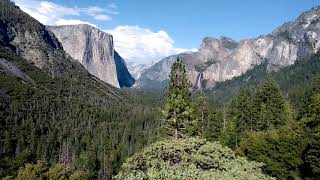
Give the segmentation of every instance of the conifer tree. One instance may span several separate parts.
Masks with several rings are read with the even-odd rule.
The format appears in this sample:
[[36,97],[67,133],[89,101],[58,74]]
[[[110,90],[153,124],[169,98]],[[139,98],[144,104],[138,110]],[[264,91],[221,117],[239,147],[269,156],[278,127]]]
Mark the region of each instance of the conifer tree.
[[208,106],[209,106],[208,102],[208,98],[207,98],[202,90],[202,88],[199,94],[196,98],[195,101],[195,106],[196,116],[197,124],[196,122],[197,131],[198,135],[203,136],[204,136],[205,132],[209,122],[208,123],[209,111]]
[[214,109],[210,109],[210,112],[208,116],[207,122],[206,122],[203,136],[208,140],[213,141],[217,141],[221,135],[222,134],[223,126],[223,114],[221,111]]
[[185,64],[184,65],[178,57],[176,62],[171,66],[170,80],[169,84],[167,88],[167,95],[165,100],[165,104],[162,110],[162,113],[165,120],[165,124],[164,128],[169,129],[170,133],[173,137],[177,139],[184,136],[188,131],[189,128],[194,120],[194,110],[192,106],[191,99],[191,94],[190,90],[191,84],[187,77],[186,71]]
[[242,90],[241,89],[237,97],[232,100],[229,110],[229,118],[234,118],[236,122],[235,122],[237,126],[237,130],[240,134],[246,130],[255,130],[256,124],[254,121],[252,116],[254,112],[254,107],[252,103],[252,94],[249,90],[245,89]]
[[258,126],[257,129],[260,130],[268,130],[278,128],[286,123],[290,119],[291,115],[291,111],[288,103],[282,95],[279,85],[272,79],[268,78],[264,83],[257,87],[254,99],[253,100],[253,105],[256,109],[254,116],[256,122]]
[[318,93],[310,97],[311,101],[307,110],[307,112],[306,116],[303,120],[303,124],[304,123],[310,138],[310,141],[304,152],[303,159],[304,157],[305,165],[305,169],[307,176],[315,176],[317,180],[318,179],[320,178],[320,93]]

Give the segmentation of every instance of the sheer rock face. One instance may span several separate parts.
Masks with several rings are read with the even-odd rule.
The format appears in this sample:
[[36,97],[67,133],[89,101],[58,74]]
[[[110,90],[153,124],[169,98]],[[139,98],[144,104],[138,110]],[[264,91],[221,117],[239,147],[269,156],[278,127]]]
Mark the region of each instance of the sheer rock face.
[[88,25],[66,25],[64,26],[52,26],[48,27],[55,35],[61,43],[65,51],[72,57],[80,62],[89,72],[97,77],[103,81],[108,83],[116,87],[120,87],[118,80],[116,66],[114,58],[114,54],[113,37],[108,34]]
[[117,76],[120,87],[130,87],[134,85],[135,81],[135,80],[131,75],[128,70],[125,62],[123,58],[115,51],[114,52],[114,58],[116,66],[117,72]]
[[289,22],[284,24],[268,35],[260,36],[254,39],[249,39],[238,42],[226,37],[222,37],[218,39],[208,37],[204,38],[198,52],[190,53],[184,53],[168,57],[163,59],[147,70],[143,73],[136,83],[136,87],[145,88],[145,84],[150,84],[151,80],[155,84],[165,82],[168,78],[170,68],[176,57],[181,58],[183,62],[187,64],[188,76],[193,84],[198,84],[199,76],[200,72],[203,80],[201,84],[206,88],[211,88],[218,82],[224,81],[240,75],[257,65],[265,61],[268,63],[267,69],[269,72],[276,71],[283,67],[291,65],[295,63],[295,61],[300,60],[318,52],[320,48],[320,7],[315,7],[299,16],[295,21]]

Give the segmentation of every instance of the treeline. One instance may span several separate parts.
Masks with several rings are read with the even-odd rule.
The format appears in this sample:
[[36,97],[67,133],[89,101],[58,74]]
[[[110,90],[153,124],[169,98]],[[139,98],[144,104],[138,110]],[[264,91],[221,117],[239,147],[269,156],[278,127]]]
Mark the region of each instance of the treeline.
[[[315,55],[308,60],[300,61],[292,66],[275,73],[262,75],[259,77],[255,77],[249,74],[243,76],[251,76],[254,81],[250,81],[247,88],[244,82],[239,81],[242,77],[237,78],[233,81],[227,83],[233,84],[238,82],[240,87],[237,91],[233,86],[229,87],[234,94],[230,100],[223,103],[219,101],[215,103],[211,101],[217,97],[211,97],[215,92],[200,92],[191,99],[186,98],[191,94],[188,90],[188,82],[181,80],[180,75],[185,73],[183,69],[177,74],[171,74],[171,80],[168,86],[168,94],[166,98],[166,103],[164,107],[164,117],[169,125],[169,135],[176,134],[174,138],[196,136],[212,141],[218,141],[222,144],[231,148],[240,156],[245,156],[250,160],[266,163],[263,169],[264,173],[280,179],[316,179],[320,178],[320,158],[319,154],[320,150],[320,107],[319,96],[320,92],[319,55]],[[172,90],[171,86],[178,86],[177,90]],[[172,70],[182,68],[173,66]],[[172,79],[172,77],[178,78],[178,80]],[[256,69],[251,72],[260,71]],[[172,128],[176,130],[175,134]],[[224,87],[228,89],[228,85]]]
[[275,179],[267,175],[263,174],[261,168],[262,164],[257,162],[249,161],[245,158],[236,156],[232,150],[226,147],[221,146],[220,142],[210,142],[202,137],[210,134],[207,130],[215,126],[208,126],[208,118],[212,115],[207,109],[206,99],[202,91],[195,104],[191,97],[191,84],[187,77],[185,65],[179,58],[173,64],[171,68],[170,79],[167,89],[163,107],[161,108],[162,116],[162,120],[161,127],[164,139],[160,140],[132,156],[122,165],[121,170],[114,178],[117,179],[250,179],[254,180],[269,179]]
[[[213,141],[217,140],[221,143],[235,150],[238,155],[245,156],[250,160],[266,163],[263,169],[265,173],[280,179],[295,179],[300,178],[309,179],[316,179],[320,177],[320,155],[319,157],[320,148],[320,77],[315,77],[310,86],[307,86],[300,89],[299,96],[295,96],[292,103],[283,95],[278,84],[272,79],[267,78],[266,80],[255,88],[247,89],[241,89],[235,97],[233,97],[229,105],[224,109],[218,106],[212,107],[215,110],[209,110],[209,115],[205,123],[205,128],[204,137]],[[300,106],[292,106],[298,102]]]
[[0,56],[14,64],[34,80],[35,84],[25,82],[21,79],[4,71],[0,71],[0,169],[0,179],[17,177],[19,168],[26,167],[26,171],[30,167],[29,163],[33,164],[40,159],[44,168],[60,168],[60,164],[72,171],[86,174],[85,178],[97,178],[110,179],[112,175],[116,174],[124,159],[148,144],[157,136],[158,116],[157,102],[151,100],[153,95],[146,94],[142,97],[131,92],[122,92],[90,76],[80,76],[76,74],[69,74],[61,78],[51,78],[40,70],[14,54],[1,47]]
[[[143,149],[143,153],[135,156],[125,163],[121,173],[126,177],[132,176],[131,170],[137,168],[143,172],[138,177],[145,177],[145,170],[149,169],[147,175],[160,175],[165,177],[167,170],[159,174],[154,168],[166,168],[174,178],[177,172],[188,176],[197,173],[202,177],[234,178],[233,173],[221,171],[220,168],[241,167],[241,162],[253,167],[252,171],[256,178],[270,178],[260,173],[260,166],[265,174],[280,179],[320,179],[320,125],[320,78],[316,70],[319,64],[319,56],[312,57],[309,61],[302,61],[276,73],[271,74],[266,78],[265,74],[255,78],[246,86],[242,76],[226,83],[222,89],[213,92],[203,91],[191,95],[184,64],[178,63],[172,67],[171,79],[165,97],[165,103],[160,112],[163,97],[159,93],[127,90],[121,92],[98,81],[72,74],[65,77],[52,79],[38,69],[13,54],[9,54],[6,50],[0,49],[1,57],[15,64],[35,81],[36,85],[23,82],[17,77],[1,72],[0,77],[0,121],[0,178],[59,179],[109,179],[118,173],[126,158]],[[250,161],[263,162],[264,166],[241,159],[228,161],[228,166],[217,166],[225,161],[220,158],[213,158],[210,153],[224,152],[220,155],[235,159],[234,153],[214,142],[219,141],[221,145],[231,147],[237,155],[247,157]],[[164,141],[148,148],[143,148],[156,140],[173,136],[177,141]],[[247,172],[246,167],[239,170],[238,178],[243,177]],[[177,165],[177,171],[166,165],[168,162]],[[224,93],[233,92],[217,99],[223,89],[227,89]],[[147,158],[154,161],[148,164],[144,164]],[[163,159],[157,159],[159,154],[163,153]],[[222,104],[220,99],[230,99]],[[182,158],[191,155],[188,161]],[[181,162],[188,162],[192,168]],[[178,142],[186,145],[175,146]],[[188,139],[194,136],[201,139]],[[167,147],[162,150],[157,146]],[[244,76],[255,76],[246,73]],[[198,156],[196,152],[203,152]],[[222,87],[221,83],[217,88]]]
[[[180,178],[223,179],[270,179],[274,177],[278,179],[320,179],[320,76],[313,76],[309,82],[296,82],[302,84],[306,86],[297,86],[294,90],[295,96],[284,96],[279,84],[269,76],[255,87],[240,89],[230,102],[223,105],[208,103],[208,97],[201,91],[191,98],[190,83],[187,79],[185,67],[178,59],[172,67],[164,105],[162,109],[163,121],[161,125],[163,136],[166,140],[155,143],[127,160],[116,178],[143,179],[153,178],[176,179]],[[233,149],[236,155],[249,158],[250,162],[243,162],[242,166],[234,162],[231,154],[218,153],[227,152],[229,148],[217,150],[219,143]],[[233,164],[230,169],[223,166],[229,161]],[[260,175],[260,167],[264,173],[270,176]],[[247,175],[250,166],[255,168]],[[213,145],[209,141],[220,141]],[[259,166],[256,162],[262,162],[264,166]],[[245,170],[239,168],[246,166]]]

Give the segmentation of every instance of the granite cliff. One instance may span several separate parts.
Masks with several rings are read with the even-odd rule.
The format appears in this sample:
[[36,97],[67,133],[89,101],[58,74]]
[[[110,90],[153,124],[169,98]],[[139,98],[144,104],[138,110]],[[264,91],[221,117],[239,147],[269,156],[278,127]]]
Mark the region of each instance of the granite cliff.
[[89,72],[97,77],[103,81],[108,83],[116,87],[124,87],[122,86],[130,87],[134,84],[134,80],[128,71],[126,65],[124,61],[114,49],[113,40],[112,35],[106,33],[94,27],[87,25],[81,24],[83,25],[75,25],[53,26],[48,27],[54,34],[62,44],[64,50],[72,57],[80,62]]
[[[204,38],[198,52],[190,53],[184,53],[168,57],[163,59],[145,71],[138,80],[135,86],[139,88],[149,88],[150,84],[156,85],[163,87],[164,82],[168,80],[169,71],[172,64],[177,57],[181,58],[183,62],[187,64],[188,76],[194,86],[198,88],[199,84],[204,88],[213,88],[217,82],[228,80],[238,76],[255,67],[263,62],[267,62],[267,66],[268,72],[277,71],[281,68],[294,64],[298,60],[308,57],[318,52],[320,47],[320,7],[315,7],[299,16],[296,20],[286,23],[267,35],[263,35],[253,39],[246,39],[238,42],[226,37],[215,38],[209,37]],[[201,83],[199,83],[199,77],[201,77]]]

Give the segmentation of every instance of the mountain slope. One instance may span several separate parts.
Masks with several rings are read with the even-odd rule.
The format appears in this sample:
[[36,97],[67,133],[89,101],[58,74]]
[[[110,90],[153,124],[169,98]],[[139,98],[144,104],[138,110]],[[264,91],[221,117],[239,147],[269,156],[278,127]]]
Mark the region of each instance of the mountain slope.
[[130,73],[136,80],[140,78],[141,74],[147,69],[152,66],[148,64],[141,64],[132,62],[128,62],[127,65],[128,69]]
[[80,63],[71,58],[64,52],[62,47],[58,40],[51,32],[47,31],[46,27],[22,11],[17,7],[13,5],[6,5],[10,3],[8,0],[3,0],[1,8],[2,15],[0,18],[0,45],[4,46],[20,55],[22,57],[32,63],[37,67],[43,70],[53,77],[59,77],[72,72],[76,73],[86,74],[87,72]]
[[[315,7],[299,16],[296,20],[282,25],[270,34],[251,39],[243,40],[237,42],[229,38],[223,37],[217,39],[209,37],[204,38],[198,52],[192,53],[186,56],[181,57],[183,62],[187,63],[188,77],[194,85],[198,78],[199,74],[203,74],[203,81],[201,84],[206,88],[213,88],[217,82],[221,82],[239,76],[257,65],[267,62],[267,72],[272,72],[293,64],[297,61],[311,56],[319,51],[320,47],[320,7]],[[153,81],[161,85],[164,79],[151,78],[157,74],[162,74],[168,80],[167,71],[172,64],[161,62],[162,61],[168,61],[166,57],[155,65],[162,64],[168,64],[157,71],[152,71],[153,67],[146,71],[138,80],[139,87],[144,89],[144,82]]]
[[[217,103],[222,104],[229,102],[231,98],[238,93],[240,89],[252,89],[262,82],[267,78],[272,78],[279,84],[282,91],[289,99],[295,99],[296,93],[301,92],[307,87],[315,80],[320,77],[320,57],[319,53],[312,56],[296,62],[292,65],[282,68],[278,71],[268,72],[268,66],[267,61],[261,64],[256,66],[242,75],[226,81],[217,83],[216,86],[211,89],[206,91],[211,100]],[[296,107],[302,102],[293,102]]]
[[182,54],[170,56],[163,59],[155,64],[149,68],[145,69],[141,74],[140,78],[137,80],[135,85],[134,86],[135,88],[150,89],[161,89],[165,87],[169,80],[168,79],[171,69],[170,70],[171,65],[175,62],[178,56],[181,58],[181,56],[188,54],[186,53],[182,53]]
[[75,164],[80,157],[88,157],[93,151],[95,156],[90,156],[95,163],[92,177],[100,177],[104,179],[110,179],[117,171],[124,159],[140,149],[145,145],[153,141],[153,135],[157,125],[157,111],[153,104],[143,105],[144,100],[125,93],[92,75],[77,61],[64,52],[61,45],[51,33],[41,24],[23,12],[8,0],[3,0],[1,4],[0,31],[1,36],[0,53],[0,180],[9,175],[15,176],[18,169],[26,163],[32,163],[39,159],[54,163],[59,162],[71,165]]

